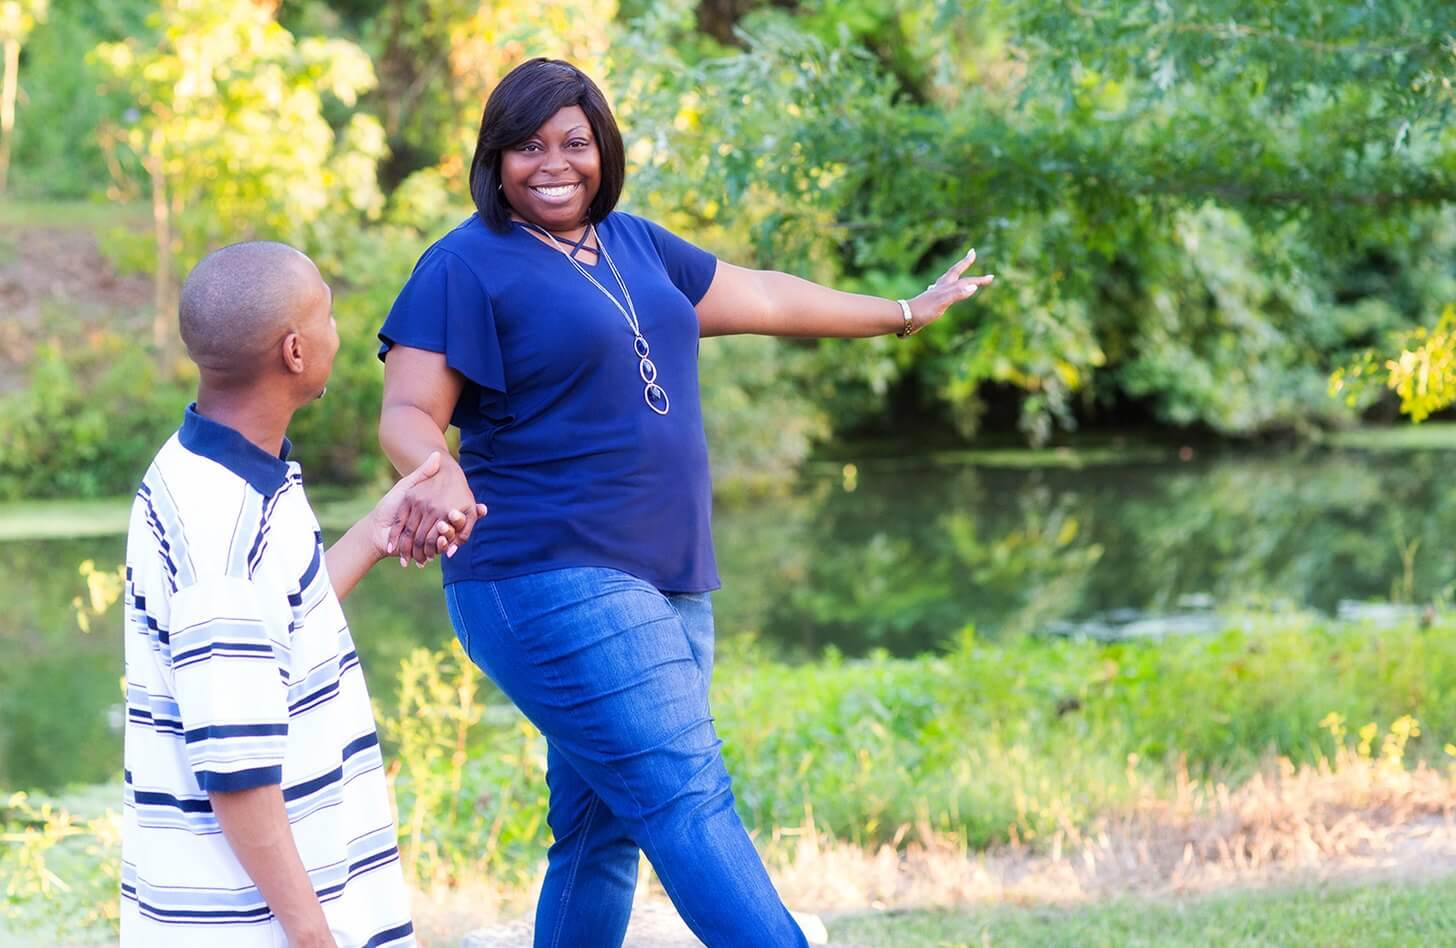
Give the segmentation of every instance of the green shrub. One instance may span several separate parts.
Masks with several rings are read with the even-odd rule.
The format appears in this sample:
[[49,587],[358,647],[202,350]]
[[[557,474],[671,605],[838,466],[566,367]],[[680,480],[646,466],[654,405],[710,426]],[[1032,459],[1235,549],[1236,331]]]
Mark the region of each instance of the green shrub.
[[0,399],[0,497],[11,499],[31,497],[87,497],[131,493],[156,450],[180,421],[182,410],[191,398],[192,382],[186,376],[174,382],[160,382],[149,354],[128,337],[109,330],[96,330],[75,340],[45,342],[36,351],[27,387]]

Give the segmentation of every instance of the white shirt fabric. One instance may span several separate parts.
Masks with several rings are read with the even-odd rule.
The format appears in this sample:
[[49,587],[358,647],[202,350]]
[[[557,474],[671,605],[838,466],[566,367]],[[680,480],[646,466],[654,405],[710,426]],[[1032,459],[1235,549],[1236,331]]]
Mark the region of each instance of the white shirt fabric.
[[287,945],[282,929],[221,832],[207,793],[280,784],[296,845],[340,948],[407,946],[415,943],[397,845],[397,835],[369,698],[346,620],[327,574],[321,532],[306,498],[298,465],[265,453],[234,430],[199,415],[193,405],[147,471],[133,506],[127,544],[125,606],[126,727],[121,896],[122,946],[249,948]]

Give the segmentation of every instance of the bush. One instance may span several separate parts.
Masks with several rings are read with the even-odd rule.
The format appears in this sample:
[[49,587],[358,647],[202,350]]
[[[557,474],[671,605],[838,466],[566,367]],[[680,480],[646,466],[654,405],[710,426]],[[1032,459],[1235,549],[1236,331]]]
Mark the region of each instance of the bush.
[[179,423],[184,406],[192,399],[193,380],[185,376],[169,383],[160,380],[151,356],[129,337],[110,330],[96,330],[73,342],[50,341],[38,347],[27,387],[0,399],[0,497],[11,499],[30,497],[92,497],[133,492],[156,450]]

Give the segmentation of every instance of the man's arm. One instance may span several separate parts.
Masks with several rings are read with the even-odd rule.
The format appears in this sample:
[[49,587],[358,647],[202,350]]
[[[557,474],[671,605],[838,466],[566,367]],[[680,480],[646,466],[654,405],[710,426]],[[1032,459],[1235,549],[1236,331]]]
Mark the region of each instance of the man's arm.
[[325,552],[325,560],[328,574],[336,596],[342,602],[367,572],[371,568],[389,553],[380,549],[370,537],[370,522],[374,515],[372,513],[356,523]]
[[227,842],[284,929],[290,948],[336,948],[328,923],[294,841],[279,784],[271,784],[239,791],[228,792],[212,791],[208,796]]

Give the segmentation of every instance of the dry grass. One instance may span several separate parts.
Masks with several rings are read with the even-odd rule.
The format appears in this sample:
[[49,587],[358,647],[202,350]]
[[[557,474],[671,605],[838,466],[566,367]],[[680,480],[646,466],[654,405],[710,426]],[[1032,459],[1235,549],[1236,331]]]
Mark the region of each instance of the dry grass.
[[777,832],[764,848],[782,892],[789,903],[825,911],[852,911],[867,908],[949,907],[977,903],[1068,903],[1136,892],[1150,894],[1197,892],[1233,886],[1346,876],[1405,877],[1456,871],[1456,780],[1422,763],[1408,769],[1398,760],[1345,750],[1333,760],[1298,768],[1281,758],[1238,788],[1195,782],[1183,771],[1171,798],[1145,792],[1130,811],[1100,819],[1088,831],[1067,825],[1039,845],[1019,844],[976,854],[954,837],[906,826],[897,845],[872,851],[826,838],[814,831],[811,813],[799,830]]
[[[811,810],[799,828],[781,829],[759,842],[782,894],[791,907],[829,914],[877,909],[946,908],[980,904],[1069,904],[1132,894],[1153,896],[1328,879],[1423,878],[1456,871],[1456,771],[1443,773],[1423,763],[1408,768],[1402,760],[1405,738],[1393,732],[1377,755],[1365,740],[1311,766],[1295,767],[1286,759],[1271,760],[1261,773],[1236,788],[1193,780],[1183,770],[1170,795],[1143,789],[1132,809],[1100,820],[1084,831],[1068,824],[1048,839],[975,853],[956,837],[904,826],[893,844],[870,850],[830,838],[815,829]],[[482,884],[416,897],[416,919],[426,945],[452,944],[467,931],[490,925],[503,937],[527,930],[519,920],[533,902],[532,892],[505,893]],[[665,898],[659,886],[645,874],[640,899],[658,903]],[[1129,766],[1129,780],[1138,781],[1136,766]]]

